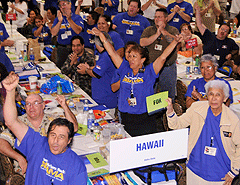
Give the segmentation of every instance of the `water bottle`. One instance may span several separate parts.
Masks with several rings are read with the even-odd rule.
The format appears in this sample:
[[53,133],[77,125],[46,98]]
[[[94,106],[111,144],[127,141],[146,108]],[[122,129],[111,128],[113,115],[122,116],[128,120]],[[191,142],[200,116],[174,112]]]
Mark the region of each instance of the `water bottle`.
[[235,22],[233,25],[233,36],[236,37],[237,35],[237,26]]
[[24,45],[24,53],[23,58],[25,62],[28,60],[27,53],[27,47],[25,43]]
[[95,117],[93,113],[93,111],[91,108],[88,112],[87,121],[87,125],[89,130],[91,130],[91,128],[95,121]]
[[29,58],[30,56],[30,62],[33,62],[34,64],[35,58],[33,48],[30,48],[30,53]]
[[200,74],[201,72],[199,68],[200,60],[200,59],[199,55],[196,55],[195,61],[194,74]]
[[24,62],[22,54],[20,54],[19,57],[19,63],[21,67],[24,67]]
[[60,81],[57,81],[57,93],[58,95],[62,94],[62,87]]
[[89,108],[88,101],[89,100],[85,99],[83,109],[83,113],[88,113]]
[[100,127],[97,122],[95,122],[95,126],[93,128],[93,140],[97,142],[98,141],[100,140]]

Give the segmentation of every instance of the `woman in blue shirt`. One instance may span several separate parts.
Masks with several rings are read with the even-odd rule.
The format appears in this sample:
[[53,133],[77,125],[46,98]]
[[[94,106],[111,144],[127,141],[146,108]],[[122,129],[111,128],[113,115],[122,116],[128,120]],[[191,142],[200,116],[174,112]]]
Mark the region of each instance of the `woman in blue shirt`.
[[112,59],[115,65],[118,69],[115,74],[113,78],[111,87],[113,92],[119,91],[118,103],[118,107],[121,115],[122,122],[125,126],[125,130],[132,136],[135,136],[153,133],[156,132],[156,122],[154,116],[149,116],[147,112],[146,97],[154,94],[153,86],[160,70],[161,70],[167,57],[172,51],[174,49],[178,42],[182,40],[182,36],[176,38],[161,55],[151,64],[145,67],[144,68],[144,64],[148,59],[148,54],[147,50],[139,45],[133,46],[130,50],[129,57],[127,57],[127,60],[121,58],[108,41],[102,32],[101,32],[95,28],[92,30],[95,35],[99,36],[105,48],[108,52]]

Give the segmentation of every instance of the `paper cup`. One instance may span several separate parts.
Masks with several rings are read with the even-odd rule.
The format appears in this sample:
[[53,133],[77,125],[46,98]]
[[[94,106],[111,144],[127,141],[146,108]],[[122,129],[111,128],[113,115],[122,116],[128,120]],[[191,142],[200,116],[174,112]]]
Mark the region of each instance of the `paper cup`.
[[37,77],[35,76],[30,76],[28,77],[29,81],[30,89],[33,90],[35,90],[37,85]]

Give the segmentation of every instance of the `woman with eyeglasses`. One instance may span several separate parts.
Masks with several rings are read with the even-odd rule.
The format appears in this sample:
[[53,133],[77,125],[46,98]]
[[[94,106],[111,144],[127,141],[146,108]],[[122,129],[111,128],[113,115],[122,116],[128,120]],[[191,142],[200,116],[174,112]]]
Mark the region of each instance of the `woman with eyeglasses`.
[[229,97],[225,103],[228,107],[233,101],[233,97],[231,87],[229,83],[226,80],[216,77],[215,74],[217,70],[218,64],[216,58],[210,54],[206,54],[202,56],[200,60],[200,67],[201,73],[203,77],[193,80],[189,85],[187,91],[185,95],[186,99],[186,107],[189,108],[192,104],[193,102],[198,101],[205,101],[209,100],[207,99],[205,90],[204,85],[208,82],[212,80],[221,80],[225,82],[229,87]]
[[202,41],[197,35],[193,34],[193,32],[190,24],[186,23],[184,23],[180,26],[181,34],[183,35],[183,39],[181,43],[181,44],[178,45],[178,50],[185,51],[192,51],[192,48],[186,48],[187,41],[190,39],[195,39],[196,37],[197,41],[198,46],[197,46],[193,48],[193,52],[195,53],[193,56],[193,58],[195,58],[197,54],[198,56],[202,55],[203,50],[202,48],[203,46]]

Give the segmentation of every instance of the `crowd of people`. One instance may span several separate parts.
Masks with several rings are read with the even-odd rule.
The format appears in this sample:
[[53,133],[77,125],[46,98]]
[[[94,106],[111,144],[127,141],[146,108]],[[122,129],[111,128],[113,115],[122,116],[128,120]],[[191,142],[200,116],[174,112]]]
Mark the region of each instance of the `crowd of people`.
[[[67,75],[97,103],[106,106],[111,112],[115,112],[126,131],[132,136],[137,136],[155,133],[165,130],[159,129],[155,114],[149,115],[147,111],[146,97],[159,92],[168,91],[168,104],[166,112],[169,128],[174,129],[189,127],[189,136],[187,166],[187,184],[191,185],[214,184],[221,184],[230,185],[240,169],[240,122],[238,118],[229,107],[233,100],[232,88],[227,81],[216,76],[217,69],[227,65],[231,67],[236,76],[240,77],[240,64],[239,47],[234,40],[228,37],[233,31],[233,25],[240,31],[240,0],[232,0],[231,8],[227,11],[227,3],[223,0],[204,0],[200,1],[182,0],[128,0],[126,12],[118,12],[119,0],[92,0],[92,6],[82,7],[83,0],[46,0],[44,7],[45,12],[41,12],[35,0],[16,0],[3,9],[11,13],[15,13],[18,19],[12,23],[17,25],[17,31],[27,38],[38,39],[39,43],[56,46],[56,64],[63,74]],[[17,87],[20,78],[14,73],[14,68],[11,61],[6,54],[4,46],[13,46],[15,42],[10,39],[3,23],[0,23],[0,77],[1,81],[0,90],[0,122],[4,123],[7,128],[0,134],[0,152],[18,162],[14,169],[22,174],[26,174],[25,184],[87,184],[87,175],[85,165],[69,147],[78,126],[76,118],[67,104],[64,96],[57,96],[56,100],[65,112],[65,118],[56,118],[44,113],[45,103],[40,95],[30,95],[24,100],[18,100]],[[191,49],[193,58],[200,57],[199,67],[202,77],[191,82],[188,87],[186,94],[186,102],[187,112],[178,117],[172,106],[175,102],[177,78],[177,51],[187,52]],[[54,177],[45,172],[49,166],[61,175]],[[193,48],[188,48],[187,44],[190,39],[196,39],[197,45]],[[20,116],[16,101],[23,101],[23,111]],[[195,24],[190,24],[195,14]],[[218,31],[214,26],[219,23]],[[87,14],[86,20],[83,16]]]

